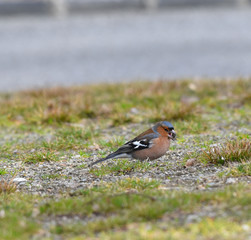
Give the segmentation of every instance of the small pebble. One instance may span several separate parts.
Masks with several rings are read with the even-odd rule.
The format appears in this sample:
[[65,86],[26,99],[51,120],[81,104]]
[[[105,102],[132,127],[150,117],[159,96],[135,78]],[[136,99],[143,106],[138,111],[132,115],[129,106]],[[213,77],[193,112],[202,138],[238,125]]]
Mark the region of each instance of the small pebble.
[[207,183],[207,186],[213,188],[219,187],[220,185],[219,184],[214,182],[209,182],[211,183]]
[[196,162],[196,159],[194,158],[190,159],[188,159],[186,163],[186,167],[194,166]]
[[14,178],[13,181],[14,183],[18,183],[18,184],[22,182],[26,182],[27,180],[24,178]]
[[199,221],[200,217],[197,215],[191,214],[190,216],[189,214],[186,220],[186,223],[193,223]]
[[5,216],[5,210],[3,209],[1,210],[0,211],[0,218],[4,218]]
[[226,181],[226,184],[232,184],[236,183],[236,179],[232,178],[228,178]]

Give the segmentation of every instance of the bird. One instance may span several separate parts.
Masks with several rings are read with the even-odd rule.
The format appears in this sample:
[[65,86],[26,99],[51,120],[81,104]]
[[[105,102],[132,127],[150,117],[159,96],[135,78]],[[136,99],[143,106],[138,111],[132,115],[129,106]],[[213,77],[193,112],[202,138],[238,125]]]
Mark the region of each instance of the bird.
[[166,121],[159,121],[152,127],[140,134],[138,136],[127,142],[119,148],[114,152],[108,155],[104,158],[102,158],[90,164],[89,163],[89,168],[96,164],[103,162],[109,159],[124,158],[128,158],[140,160],[153,160],[158,158],[164,155],[168,151],[170,144],[171,140],[176,140],[176,133],[173,126],[170,122]]

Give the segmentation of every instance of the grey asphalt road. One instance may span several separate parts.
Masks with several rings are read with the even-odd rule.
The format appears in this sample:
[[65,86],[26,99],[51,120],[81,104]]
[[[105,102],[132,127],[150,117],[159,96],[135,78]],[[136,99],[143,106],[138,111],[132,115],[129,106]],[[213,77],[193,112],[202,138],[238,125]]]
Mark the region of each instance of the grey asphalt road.
[[13,91],[23,89],[61,85],[71,85],[104,82],[133,81],[140,79],[153,79],[164,78],[169,79],[203,77],[246,77],[251,76],[251,9],[190,9],[188,10],[162,11],[150,13],[146,12],[133,12],[113,13],[109,15],[97,14],[93,15],[77,16],[61,19],[45,17],[8,18],[0,19],[0,91]]

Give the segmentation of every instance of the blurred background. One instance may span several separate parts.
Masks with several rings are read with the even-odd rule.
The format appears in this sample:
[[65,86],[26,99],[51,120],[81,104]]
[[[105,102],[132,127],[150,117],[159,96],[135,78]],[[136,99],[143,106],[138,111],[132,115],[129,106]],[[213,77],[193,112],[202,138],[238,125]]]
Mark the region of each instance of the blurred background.
[[65,86],[106,82],[123,82],[128,81],[165,79],[169,80],[185,78],[224,78],[251,77],[251,0],[0,0],[0,92],[56,86]]

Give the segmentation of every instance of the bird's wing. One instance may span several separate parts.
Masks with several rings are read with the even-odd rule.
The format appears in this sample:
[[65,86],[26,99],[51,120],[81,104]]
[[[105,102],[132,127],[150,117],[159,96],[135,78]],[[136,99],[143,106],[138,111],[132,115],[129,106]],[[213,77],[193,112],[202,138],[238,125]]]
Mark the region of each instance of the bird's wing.
[[[126,149],[127,147],[128,153],[135,151],[140,150],[147,148],[150,148],[152,144],[152,140],[159,137],[159,135],[155,133],[151,133],[144,135],[140,135],[132,140],[124,144],[121,148],[125,147]],[[119,147],[119,149],[117,151],[121,149]]]
[[141,150],[148,148],[150,148],[152,144],[152,140],[159,137],[159,135],[155,133],[151,133],[144,135],[140,135],[133,139],[129,141],[123,145],[116,151],[108,155],[107,157],[100,159],[93,163],[88,166],[92,166],[96,164],[112,158],[120,158],[131,157],[131,154],[136,151]]

